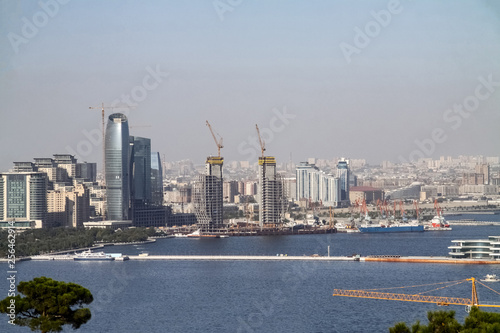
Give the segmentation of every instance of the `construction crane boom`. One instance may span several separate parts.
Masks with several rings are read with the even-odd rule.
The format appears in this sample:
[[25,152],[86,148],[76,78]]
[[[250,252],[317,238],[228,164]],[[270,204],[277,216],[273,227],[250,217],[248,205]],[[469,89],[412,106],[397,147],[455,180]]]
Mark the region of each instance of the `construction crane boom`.
[[[478,298],[476,287],[476,279],[474,277],[457,282],[457,284],[468,281],[472,281],[472,291],[471,298],[448,297],[438,296],[434,296],[419,294],[409,294],[391,293],[363,290],[352,290],[334,289],[333,296],[356,297],[361,298],[403,301],[415,302],[434,303],[441,306],[456,305],[461,305],[483,307],[500,307],[500,305],[492,304],[480,304]],[[482,285],[482,282],[477,282]]]
[[261,149],[262,158],[264,158],[264,153],[266,149],[265,148],[265,142],[263,141],[261,137],[259,128],[257,124],[256,125],[256,129],[258,134],[259,142]]
[[207,119],[206,124],[210,131],[217,146],[218,150],[218,155],[219,159],[221,156],[220,151],[222,147],[223,149],[223,139],[217,132],[217,134],[220,138],[220,140],[217,140],[216,136],[210,124]]
[[444,297],[423,295],[415,294],[417,295],[390,293],[374,292],[362,290],[350,290],[334,289],[333,296],[342,296],[349,297],[368,298],[373,299],[392,300],[405,301],[416,302],[435,303],[439,305],[473,305],[471,299],[465,298]]

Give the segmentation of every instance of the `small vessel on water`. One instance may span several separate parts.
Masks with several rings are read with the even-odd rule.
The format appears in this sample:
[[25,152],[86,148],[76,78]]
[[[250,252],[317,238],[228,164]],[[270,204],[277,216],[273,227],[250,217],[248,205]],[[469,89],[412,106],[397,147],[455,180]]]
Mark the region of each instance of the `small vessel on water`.
[[428,231],[451,231],[452,229],[448,223],[446,221],[443,215],[442,214],[442,210],[439,205],[439,203],[435,199],[434,206],[436,210],[436,215],[431,219],[429,223],[425,225],[425,230]]
[[74,260],[82,260],[80,261],[87,260],[112,260],[116,259],[113,256],[106,254],[103,252],[93,252],[92,253],[90,249],[89,250],[79,253],[75,254]]
[[496,274],[487,274],[484,279],[481,279],[482,282],[498,282],[500,281],[500,277],[499,279]]
[[443,216],[439,214],[433,217],[428,224],[425,225],[425,230],[428,231],[435,231],[439,230],[439,231],[443,230],[447,231],[451,231],[452,229]]
[[201,229],[199,229],[187,235],[186,236],[186,237],[193,238],[225,238],[229,237],[227,235],[217,234],[206,234],[202,233]]

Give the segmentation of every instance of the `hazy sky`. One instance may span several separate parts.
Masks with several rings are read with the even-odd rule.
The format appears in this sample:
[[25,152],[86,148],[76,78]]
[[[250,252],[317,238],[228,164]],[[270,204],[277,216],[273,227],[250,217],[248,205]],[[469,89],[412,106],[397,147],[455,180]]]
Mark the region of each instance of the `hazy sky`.
[[304,0],[94,1],[60,0],[22,1],[0,0],[0,111],[0,170],[10,169],[13,161],[31,161],[33,157],[48,157],[55,153],[76,153],[81,161],[101,162],[102,151],[97,136],[100,131],[100,110],[88,110],[90,106],[132,103],[137,106],[128,112],[130,126],[147,125],[130,129],[130,134],[152,138],[152,150],[165,154],[167,160],[192,159],[197,164],[218,150],[204,121],[208,120],[225,141],[222,153],[226,160],[257,160],[255,123],[259,124],[266,143],[267,154],[276,156],[279,161],[288,160],[291,152],[296,163],[309,157],[328,158],[339,156],[366,158],[369,163],[462,154],[500,156],[500,0],[444,1]]

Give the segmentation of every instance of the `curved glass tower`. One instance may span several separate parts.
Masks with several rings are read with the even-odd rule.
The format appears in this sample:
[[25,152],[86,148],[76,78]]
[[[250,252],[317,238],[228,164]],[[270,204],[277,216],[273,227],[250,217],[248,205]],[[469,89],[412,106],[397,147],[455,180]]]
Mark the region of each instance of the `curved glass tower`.
[[126,116],[120,113],[114,113],[109,116],[106,130],[105,141],[105,174],[107,190],[106,189],[107,203],[107,214],[108,220],[129,220],[130,190],[129,135],[128,121]]

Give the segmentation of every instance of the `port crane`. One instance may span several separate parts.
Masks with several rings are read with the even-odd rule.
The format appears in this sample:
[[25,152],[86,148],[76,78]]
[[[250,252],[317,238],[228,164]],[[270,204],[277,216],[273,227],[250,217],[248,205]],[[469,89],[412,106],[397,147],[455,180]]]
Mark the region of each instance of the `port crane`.
[[414,204],[416,215],[416,217],[418,221],[420,220],[419,217],[419,212],[418,201],[416,200],[414,200],[413,204]]
[[436,214],[439,218],[440,217],[442,213],[442,209],[441,209],[437,200],[436,198],[434,202],[434,207],[436,210]]
[[500,295],[500,293],[482,283],[473,277],[461,280],[441,282],[429,284],[404,287],[396,287],[399,288],[405,288],[429,286],[437,286],[436,288],[425,292],[446,288],[471,281],[472,287],[471,298],[448,297],[424,295],[425,291],[418,294],[389,293],[379,291],[386,289],[396,289],[394,288],[371,289],[365,290],[354,290],[334,289],[333,296],[351,297],[375,299],[415,302],[432,303],[442,306],[455,305],[466,305],[468,310],[471,306],[484,307],[500,307],[500,305],[494,304],[479,303],[479,301],[476,286],[477,283],[487,288]]
[[[210,131],[217,146],[218,150],[218,155],[219,159],[221,156],[220,152],[223,147],[223,138],[217,133],[215,132],[214,134],[214,132],[210,124],[207,119],[206,124]],[[217,135],[220,139],[218,140],[215,134],[216,133]]]
[[[102,154],[103,162],[102,160],[103,166],[103,182],[102,182],[104,187],[106,186],[105,167],[105,109],[118,109],[129,108],[133,108],[136,106],[128,106],[122,107],[116,106],[106,106],[102,102],[101,106],[91,107],[88,108],[91,109],[101,109],[102,123]],[[103,199],[103,205],[102,220],[104,221],[106,217],[106,194],[104,194]]]
[[405,217],[405,211],[404,206],[402,201],[400,199],[399,203],[399,207],[401,214],[401,219],[403,220]]

